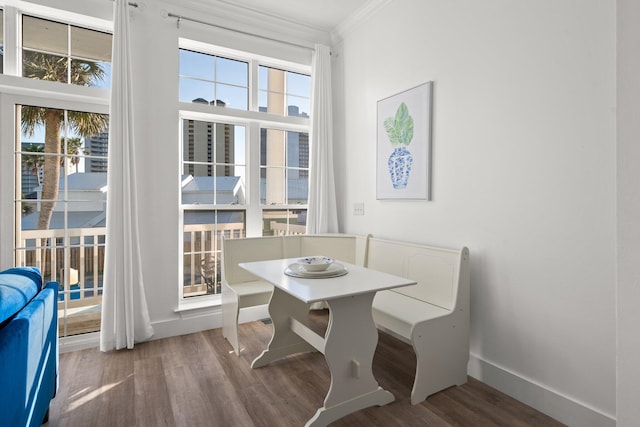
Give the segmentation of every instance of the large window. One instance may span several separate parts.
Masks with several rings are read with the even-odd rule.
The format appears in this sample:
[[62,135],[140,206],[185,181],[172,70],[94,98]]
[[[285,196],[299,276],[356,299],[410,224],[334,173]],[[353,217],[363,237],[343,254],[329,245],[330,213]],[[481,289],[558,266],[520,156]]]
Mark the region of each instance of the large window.
[[22,21],[22,76],[30,78],[67,83],[84,86],[102,87],[106,88],[110,87],[111,60],[111,51],[112,35],[107,33],[94,30],[24,15]]
[[[15,200],[16,230],[15,265],[32,265],[40,268],[46,280],[54,280],[60,283],[59,307],[60,315],[60,336],[99,331],[105,237],[107,176],[105,167],[94,168],[94,164],[106,165],[108,115],[103,114],[24,105],[17,107],[21,128],[16,133],[20,135],[16,148],[16,165],[20,165],[16,180]],[[96,146],[99,140],[102,149],[91,152]]]
[[[108,132],[108,92],[91,90],[87,87],[108,88],[110,80],[111,44],[110,23],[101,19],[68,13],[71,22],[57,22],[46,18],[49,12],[59,17],[65,14],[25,2],[15,2],[14,6],[0,10],[0,63],[2,72],[13,75],[11,92],[2,95],[0,141],[4,155],[0,159],[0,180],[14,189],[4,193],[0,216],[5,224],[13,223],[13,233],[3,231],[1,252],[3,264],[38,266],[46,279],[59,282],[58,319],[60,337],[98,331],[100,326],[106,216]],[[27,79],[47,80],[66,84],[45,84]]]
[[179,55],[179,98],[181,114],[182,195],[181,206],[183,224],[182,263],[184,297],[219,293],[221,239],[260,235],[305,233],[309,185],[309,122],[311,77],[309,67],[296,66],[247,54],[182,40]]

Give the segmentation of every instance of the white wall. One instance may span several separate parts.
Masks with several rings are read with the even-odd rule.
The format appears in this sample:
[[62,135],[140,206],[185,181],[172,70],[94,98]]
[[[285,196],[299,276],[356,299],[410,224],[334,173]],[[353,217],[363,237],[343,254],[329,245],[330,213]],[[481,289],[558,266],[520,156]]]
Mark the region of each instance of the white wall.
[[640,271],[637,266],[640,255],[640,194],[638,190],[640,181],[640,144],[640,101],[640,35],[640,4],[634,0],[618,0],[618,90],[618,162],[618,287],[617,304],[618,334],[617,357],[617,426],[622,427],[632,427],[637,425],[640,418],[640,406],[637,401],[640,394],[640,334],[638,330],[640,323]]
[[[615,424],[616,319],[615,302],[616,266],[615,1],[488,1],[395,0],[378,2],[382,6],[360,23],[344,28],[338,35],[343,40],[334,49],[337,148],[336,161],[341,231],[451,247],[469,246],[472,260],[471,353],[470,373],[570,425],[602,427]],[[434,80],[433,153],[433,202],[376,200],[376,101],[430,80]],[[365,216],[353,216],[352,209],[355,202],[364,202]]]

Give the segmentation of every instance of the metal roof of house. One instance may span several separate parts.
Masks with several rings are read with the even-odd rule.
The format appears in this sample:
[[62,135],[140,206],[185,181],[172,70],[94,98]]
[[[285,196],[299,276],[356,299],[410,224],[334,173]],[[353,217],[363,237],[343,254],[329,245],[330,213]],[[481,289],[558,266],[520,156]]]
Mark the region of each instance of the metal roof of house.
[[[79,228],[102,227],[106,227],[105,212],[101,211],[83,211],[78,212],[67,212],[67,228]],[[22,230],[36,230],[38,227],[39,212],[35,212],[21,218],[21,224]],[[64,212],[53,212],[50,224],[49,229],[64,229]]]
[[[98,191],[106,191],[107,181],[107,172],[84,172],[82,173],[73,173],[68,175],[66,179],[67,181],[67,189],[72,190],[89,191],[93,190]],[[64,189],[64,176],[59,181],[59,188]],[[41,190],[42,186],[34,187],[34,190]]]
[[240,177],[236,176],[215,176],[217,177],[207,176],[194,176],[196,177],[188,176],[193,179],[183,178],[182,192],[212,192],[214,188],[214,177],[215,181],[216,189],[219,192],[234,192],[240,181]]

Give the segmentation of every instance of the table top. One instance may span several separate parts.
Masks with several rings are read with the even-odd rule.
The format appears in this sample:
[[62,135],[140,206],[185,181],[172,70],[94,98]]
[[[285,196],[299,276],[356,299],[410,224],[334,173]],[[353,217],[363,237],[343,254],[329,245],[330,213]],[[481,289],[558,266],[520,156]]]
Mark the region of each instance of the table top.
[[258,277],[271,283],[275,286],[306,303],[310,303],[341,298],[416,284],[416,282],[412,280],[336,260],[344,266],[348,274],[338,277],[316,278],[303,278],[288,276],[283,272],[287,267],[296,262],[299,258],[285,259],[240,263],[239,266]]

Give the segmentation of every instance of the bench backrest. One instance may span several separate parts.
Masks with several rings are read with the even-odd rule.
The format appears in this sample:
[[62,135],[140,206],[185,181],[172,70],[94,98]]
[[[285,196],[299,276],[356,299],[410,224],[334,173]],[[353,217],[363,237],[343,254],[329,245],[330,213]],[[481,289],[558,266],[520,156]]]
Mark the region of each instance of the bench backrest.
[[224,239],[222,249],[222,278],[228,284],[239,283],[257,280],[257,278],[237,265],[242,262],[260,261],[284,258],[291,258],[315,255],[321,255],[331,257],[342,261],[359,265],[364,265],[366,255],[367,237],[341,234],[328,234],[326,235],[301,235],[273,236],[246,238]]
[[270,236],[266,237],[242,238],[229,239],[225,237],[222,244],[222,278],[228,284],[240,283],[257,280],[255,276],[238,266],[238,264],[244,262],[261,261],[284,258],[282,236]]
[[338,260],[353,264],[364,265],[366,251],[367,239],[365,236],[359,236],[343,234],[324,234],[320,235],[308,235],[286,236],[284,239],[284,256],[289,257],[321,255],[331,257]]
[[454,309],[457,301],[461,278],[469,277],[466,273],[461,275],[461,269],[468,271],[469,254],[466,246],[460,250],[454,250],[393,241],[374,238],[370,238],[368,244],[368,256],[367,267],[377,270],[411,279],[417,281],[416,285],[394,289],[392,291],[450,310]]

